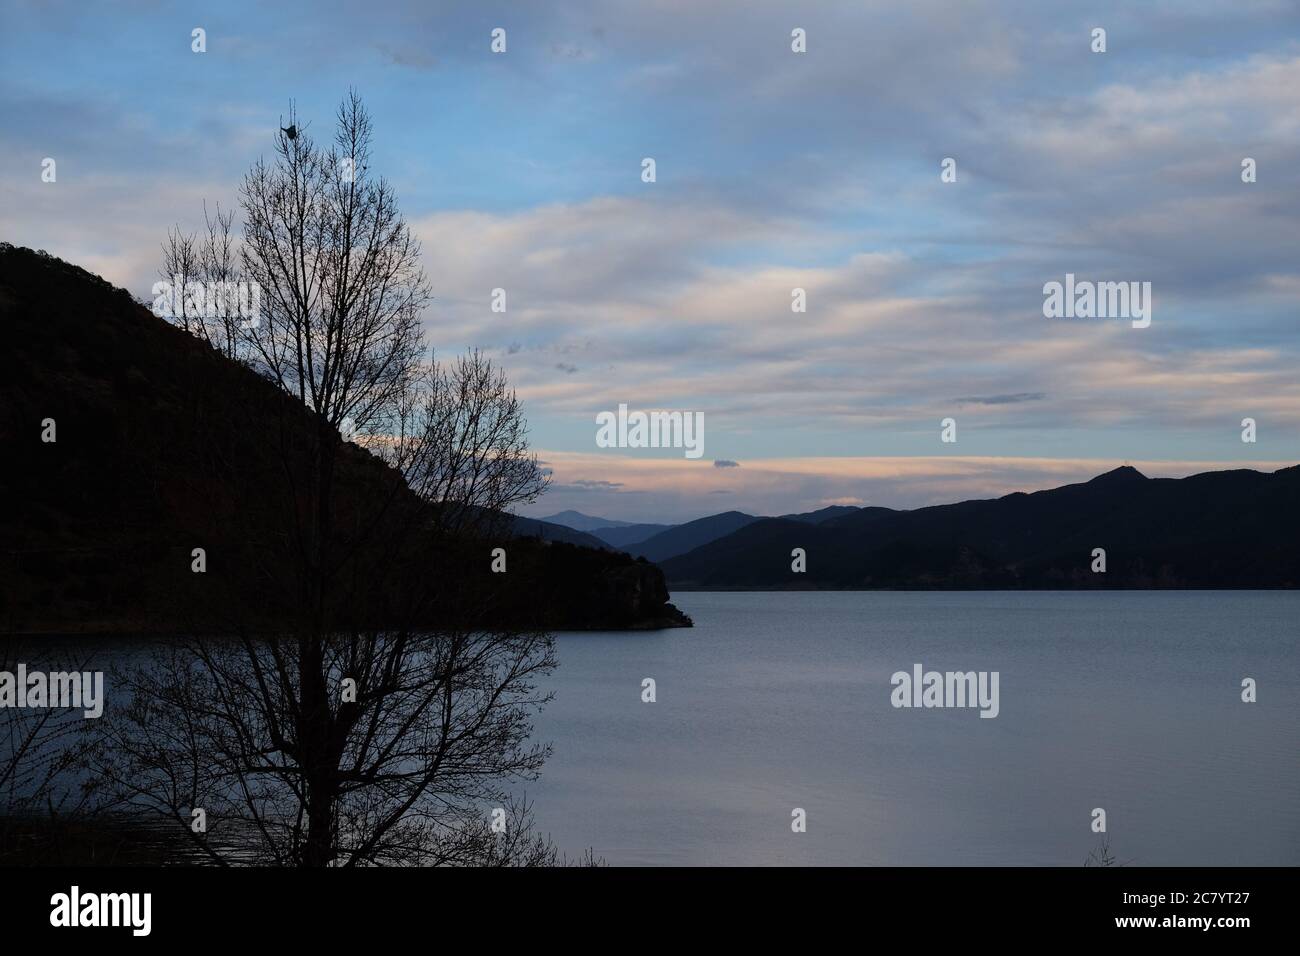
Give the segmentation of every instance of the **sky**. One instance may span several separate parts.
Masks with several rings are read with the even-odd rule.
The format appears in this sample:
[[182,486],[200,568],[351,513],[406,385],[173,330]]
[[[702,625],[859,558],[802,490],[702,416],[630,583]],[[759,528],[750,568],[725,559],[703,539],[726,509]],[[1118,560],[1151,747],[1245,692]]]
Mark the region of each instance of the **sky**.
[[[328,140],[338,100],[355,88],[375,119],[373,167],[390,181],[419,240],[434,297],[423,317],[429,342],[444,355],[479,347],[504,368],[520,395],[552,488],[524,513],[541,516],[569,508],[626,521],[679,521],[730,509],[773,515],[847,503],[908,507],[1057,486],[1130,462],[1155,477],[1240,466],[1271,470],[1300,460],[1300,4],[1285,0],[1117,2],[848,2],[290,3],[4,3],[0,20],[0,239],[57,254],[149,300],[168,226],[201,227],[204,203],[235,206],[241,174],[263,154],[293,100],[311,135]],[[596,415],[619,407],[703,414],[704,451],[598,447]],[[1151,283],[1151,322],[1044,316],[1044,283],[1081,280]],[[42,182],[43,159],[56,159],[57,181]],[[1241,441],[1244,417],[1256,420],[1256,442]],[[506,289],[506,312],[490,309],[495,288]],[[791,311],[794,288],[805,289],[806,312]],[[192,52],[193,29],[206,31],[206,52]],[[956,421],[956,442],[940,440],[945,418]],[[1255,160],[1256,182],[1242,182],[1243,159]],[[505,53],[490,49],[495,28],[505,29]],[[791,50],[794,29],[805,31],[806,53]],[[1106,30],[1106,52],[1094,52],[1093,29]],[[655,182],[643,182],[643,159],[655,159]],[[944,159],[955,160],[956,181],[942,181]]]

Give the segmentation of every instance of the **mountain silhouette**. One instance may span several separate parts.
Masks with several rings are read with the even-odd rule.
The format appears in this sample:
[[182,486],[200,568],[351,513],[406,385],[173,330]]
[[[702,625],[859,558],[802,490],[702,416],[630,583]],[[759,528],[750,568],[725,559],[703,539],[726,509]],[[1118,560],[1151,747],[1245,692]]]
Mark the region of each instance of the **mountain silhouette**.
[[549,541],[558,541],[592,548],[603,549],[607,543],[595,535],[576,530],[569,526],[543,519],[533,519],[520,516],[512,516],[512,530],[517,537],[534,537]]
[[591,532],[601,528],[614,527],[629,527],[634,523],[589,515],[573,510],[566,510],[555,514],[543,517],[541,521],[570,528],[582,532]]
[[789,520],[801,521],[807,523],[818,524],[859,512],[860,508],[853,506],[833,505],[811,512],[796,514],[788,514],[779,517]]
[[674,525],[660,524],[638,524],[625,526],[594,528],[591,534],[603,541],[606,545],[617,549],[631,552],[635,550],[635,546],[651,537],[671,529]]
[[[1269,473],[1242,469],[1203,473],[1180,479],[1151,479],[1127,465],[1084,482],[1043,491],[902,511],[880,508],[857,509],[812,525],[788,518],[763,519],[661,563],[671,585],[682,588],[1291,588],[1300,586],[1300,465]],[[792,549],[803,548],[807,555],[806,573],[792,572]],[[1106,572],[1092,571],[1096,547],[1105,550]]]
[[[678,555],[723,536],[759,518],[734,511],[707,516],[688,523],[689,529],[678,534],[666,535],[651,543],[649,539],[686,526],[670,524],[637,524],[590,516],[574,511],[565,511],[540,520],[585,531],[608,546],[657,561]],[[861,510],[852,506],[829,506],[813,512],[782,516],[789,519],[815,524]]]
[[727,535],[749,524],[762,519],[735,510],[709,516],[675,526],[630,546],[628,552],[654,562],[661,562],[676,555],[680,555]]
[[[305,455],[316,426],[303,405],[270,382],[165,321],[97,276],[48,255],[0,243],[0,397],[0,499],[0,629],[13,633],[269,630],[282,627],[299,565],[290,517],[297,504],[283,476]],[[490,573],[489,541],[431,534],[433,507],[415,496],[395,470],[357,444],[341,444],[335,476],[336,525],[346,546],[337,578],[350,584],[333,617],[351,627],[459,624],[472,612],[475,625],[550,628],[615,628],[689,625],[689,620],[673,607],[658,567],[603,548],[599,540],[557,525],[506,515],[499,536],[509,555],[509,574]],[[194,549],[204,550],[206,571],[194,573]]]

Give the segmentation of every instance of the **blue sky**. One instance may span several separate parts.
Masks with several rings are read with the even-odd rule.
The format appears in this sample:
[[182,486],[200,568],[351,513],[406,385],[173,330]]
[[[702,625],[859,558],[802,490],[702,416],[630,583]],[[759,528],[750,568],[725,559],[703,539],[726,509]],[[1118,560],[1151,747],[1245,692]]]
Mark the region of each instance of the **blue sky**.
[[[262,153],[292,98],[317,137],[328,137],[334,107],[350,87],[362,93],[376,121],[374,167],[393,183],[423,247],[435,299],[425,315],[430,341],[445,353],[481,346],[505,366],[524,399],[538,449],[554,470],[554,487],[532,514],[571,508],[627,519],[680,519],[729,508],[776,514],[840,501],[907,506],[1054,485],[1133,460],[1151,474],[1295,463],[1300,435],[1297,325],[1300,321],[1300,9],[1293,2],[1013,3],[637,3],[5,4],[1,16],[0,236],[74,261],[145,297],[168,225],[198,226],[204,201],[234,204],[239,175]],[[1155,308],[1149,329],[1121,321],[1044,319],[1042,285],[1070,273],[1098,281],[1151,281]],[[595,414],[618,407],[703,411],[706,455],[595,447]],[[808,313],[790,313],[790,288],[807,289]],[[940,444],[939,421],[957,419],[958,443]],[[1240,420],[1257,419],[1259,442],[1242,444]],[[57,159],[58,183],[40,182],[42,158]],[[492,28],[507,30],[507,53],[489,52]],[[1257,160],[1258,182],[1241,183],[1242,157]],[[957,160],[957,183],[939,181],[942,158]],[[508,312],[489,311],[494,287],[507,289]],[[807,54],[790,51],[792,28],[807,30]],[[641,182],[641,158],[657,160],[657,183]],[[1092,28],[1107,29],[1107,52],[1090,51]],[[193,28],[207,30],[207,53],[190,52]]]

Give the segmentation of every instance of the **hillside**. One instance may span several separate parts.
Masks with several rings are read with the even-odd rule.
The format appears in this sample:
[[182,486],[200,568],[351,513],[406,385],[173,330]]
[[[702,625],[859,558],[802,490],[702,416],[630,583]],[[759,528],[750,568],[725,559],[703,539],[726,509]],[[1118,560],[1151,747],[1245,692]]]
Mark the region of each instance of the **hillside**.
[[[311,423],[304,407],[270,383],[157,317],[100,278],[41,253],[2,244],[0,253],[0,442],[0,628],[14,633],[261,629],[280,627],[300,588],[292,515],[298,505],[287,477],[302,473]],[[600,543],[577,532],[520,518],[515,538],[494,541],[434,535],[430,511],[381,460],[356,445],[342,444],[334,478],[341,587],[329,611],[342,625],[360,627],[461,625],[563,628],[679,626],[690,622],[671,605],[659,569],[625,555],[564,542]],[[508,546],[508,574],[489,573],[489,550],[493,544]],[[206,571],[194,574],[190,556],[196,547],[206,551]],[[46,419],[56,422],[56,442],[41,441]]]
[[[750,523],[764,519],[735,511],[706,516],[684,524],[632,524],[589,516],[575,511],[566,511],[540,520],[573,529],[589,529],[589,535],[605,546],[654,561],[663,561],[689,551],[725,536]],[[857,507],[836,505],[805,513],[785,515],[780,518],[808,524],[822,524],[865,510],[885,511],[889,509],[862,509]],[[566,541],[564,536],[548,532],[547,536]]]
[[[567,529],[570,534],[587,537],[589,541],[577,542],[600,547],[608,546],[624,551],[629,546],[674,526],[665,524],[640,524],[589,515],[573,510],[567,510],[537,520],[550,527]],[[529,521],[521,518],[516,521]]]
[[566,510],[555,514],[542,517],[540,521],[569,528],[581,532],[590,532],[607,527],[629,527],[632,523],[618,520],[592,516],[573,510]]
[[622,550],[634,550],[633,546],[642,542],[651,537],[671,529],[673,525],[655,524],[638,524],[621,527],[617,526],[604,527],[595,529],[590,533],[609,546]]
[[[1131,467],[1119,468],[1088,481],[1045,491],[903,511],[867,507],[812,525],[789,519],[764,519],[662,563],[670,585],[693,588],[1287,588],[1300,587],[1300,469],[1300,465],[1268,474],[1247,470],[1211,472],[1180,479],[1150,479]],[[798,546],[807,552],[807,572],[791,571],[791,551]],[[1092,550],[1105,548],[1108,568],[1104,574],[1091,572]]]
[[754,516],[735,511],[731,511],[702,518],[672,527],[628,547],[629,552],[655,562],[660,562],[677,555],[681,555],[733,532],[753,522],[762,520]]
[[863,509],[853,506],[832,505],[812,512],[782,515],[780,518],[814,524],[819,524],[838,519],[858,512]]
[[607,542],[594,535],[575,530],[570,527],[543,519],[533,519],[520,516],[512,516],[512,530],[516,537],[534,537],[549,541],[558,541],[590,548],[607,549]]

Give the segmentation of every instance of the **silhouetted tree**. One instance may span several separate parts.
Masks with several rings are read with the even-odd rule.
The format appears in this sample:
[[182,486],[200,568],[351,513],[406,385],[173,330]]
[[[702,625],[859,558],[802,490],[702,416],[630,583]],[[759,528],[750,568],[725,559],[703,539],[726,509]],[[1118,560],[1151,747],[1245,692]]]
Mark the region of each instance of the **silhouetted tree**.
[[[135,805],[170,816],[215,862],[287,865],[338,865],[465,862],[490,805],[511,806],[502,781],[534,778],[549,750],[529,741],[531,712],[547,698],[536,689],[536,679],[553,665],[548,634],[441,633],[380,633],[319,636],[322,672],[302,673],[298,641],[258,638],[192,641],[158,650],[151,665],[117,677],[118,693],[130,689],[131,700],[101,751],[114,779]],[[523,827],[528,821],[514,811],[504,839],[520,854],[534,841]],[[321,683],[327,701],[317,713],[304,707],[303,685]],[[194,830],[194,808],[204,811],[208,833]],[[343,682],[355,680],[355,701]]]
[[[258,318],[260,293],[242,279],[238,242],[233,232],[234,212],[217,207],[211,216],[204,205],[205,234],[202,238],[181,232],[179,225],[172,228],[163,244],[163,262],[158,275],[173,291],[166,299],[168,308],[163,314],[232,360],[245,360],[249,350],[248,330]],[[194,294],[192,283],[198,283],[202,294]]]
[[435,361],[421,373],[396,406],[385,431],[372,444],[373,449],[398,469],[413,492],[436,505],[436,526],[445,532],[474,532],[482,536],[499,533],[508,508],[537,499],[548,483],[528,445],[527,430],[520,402],[501,371],[477,350],[446,365]]
[[[333,147],[321,150],[291,109],[292,136],[278,132],[273,160],[256,162],[240,187],[245,237],[239,252],[242,279],[262,288],[259,322],[225,341],[230,351],[300,401],[312,424],[305,438],[282,411],[279,441],[288,517],[296,626],[291,634],[196,640],[159,652],[153,666],[118,676],[132,691],[133,703],[96,752],[97,767],[131,803],[172,817],[214,861],[318,866],[406,862],[554,862],[554,849],[531,833],[528,813],[508,802],[505,781],[535,777],[548,750],[529,743],[532,713],[547,700],[535,682],[555,665],[550,634],[479,625],[491,590],[441,591],[434,569],[409,568],[412,539],[437,537],[456,561],[460,546],[498,530],[501,512],[535,498],[546,485],[529,446],[519,403],[500,372],[478,352],[446,366],[421,361],[427,353],[418,317],[429,296],[417,242],[399,213],[392,187],[370,173],[371,121],[357,94],[350,94],[339,107]],[[340,522],[334,475],[345,450],[340,431],[391,464],[401,478]],[[228,262],[230,221],[219,214],[200,255],[174,231],[165,265]],[[383,622],[356,622],[346,610],[384,584],[391,573],[402,581],[402,600]],[[503,835],[481,828],[489,801],[508,809],[514,828]],[[201,834],[192,826],[194,808],[204,810],[210,831]],[[428,628],[429,609],[442,611],[445,623]]]

